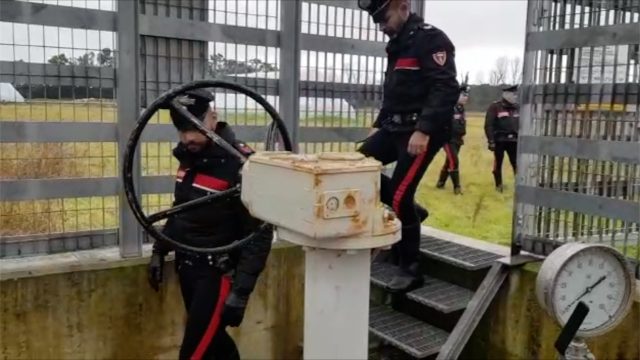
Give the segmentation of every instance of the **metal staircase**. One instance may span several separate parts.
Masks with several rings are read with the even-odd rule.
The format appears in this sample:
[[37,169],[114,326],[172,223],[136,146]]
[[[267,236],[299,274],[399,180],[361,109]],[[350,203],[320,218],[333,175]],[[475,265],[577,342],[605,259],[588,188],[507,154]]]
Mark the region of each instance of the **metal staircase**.
[[369,358],[387,358],[382,352],[396,353],[392,358],[423,358],[454,359],[458,357],[508,273],[508,266],[498,261],[502,256],[489,252],[424,235],[421,242],[421,269],[425,279],[424,286],[402,295],[392,295],[384,291],[385,286],[391,279],[395,270],[394,266],[388,263],[373,262],[371,272],[372,294],[369,329],[374,338],[379,340],[378,350]]

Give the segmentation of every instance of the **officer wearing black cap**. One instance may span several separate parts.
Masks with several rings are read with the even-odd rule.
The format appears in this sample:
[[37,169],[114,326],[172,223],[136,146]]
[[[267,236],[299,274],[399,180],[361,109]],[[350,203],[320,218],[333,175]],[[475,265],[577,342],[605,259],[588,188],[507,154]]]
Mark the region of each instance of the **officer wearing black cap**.
[[418,271],[418,259],[420,239],[420,220],[414,200],[416,189],[429,164],[439,150],[449,139],[454,106],[458,99],[459,91],[454,60],[454,46],[442,31],[425,23],[421,17],[411,12],[409,0],[359,0],[359,7],[371,15],[373,20],[390,39],[386,48],[388,61],[383,88],[383,103],[371,134],[359,149],[364,155],[373,157],[385,164],[397,161],[392,178],[383,176],[381,181],[381,200],[394,209],[402,224],[402,239],[392,248],[398,259],[398,271],[387,286],[390,292],[402,292],[420,286],[423,280]]
[[466,84],[460,85],[460,93],[458,102],[454,108],[454,112],[452,122],[452,131],[450,140],[444,146],[446,157],[444,164],[441,170],[439,178],[436,187],[442,189],[444,187],[448,177],[451,177],[454,187],[454,194],[461,195],[462,193],[459,174],[459,151],[464,143],[463,139],[466,133],[466,123],[465,110],[464,106],[467,102],[469,98],[470,87]]
[[494,152],[494,163],[492,172],[494,177],[495,184],[497,192],[503,192],[504,188],[502,178],[502,164],[505,152],[507,153],[515,175],[516,171],[517,144],[519,125],[519,107],[517,103],[517,85],[508,85],[503,87],[502,99],[491,104],[486,112],[485,123],[485,132],[488,142],[488,149]]
[[[233,340],[225,330],[226,326],[238,326],[242,321],[249,297],[255,286],[258,277],[264,268],[270,250],[273,236],[271,228],[267,227],[251,242],[234,252],[220,255],[195,254],[172,248],[166,243],[155,241],[148,269],[148,281],[157,292],[163,279],[164,260],[169,251],[175,250],[175,263],[187,316],[186,326],[179,355],[179,359],[239,359],[238,351]],[[192,124],[177,111],[172,109],[170,113],[171,120],[179,132],[180,142],[173,151],[173,155],[179,162],[175,183],[174,206],[217,192],[223,191],[235,186],[239,182],[240,161],[196,130]],[[252,233],[259,227],[260,222],[250,216],[238,197],[220,201],[168,218],[163,230],[167,236],[188,245],[199,247],[215,247],[227,245]],[[236,138],[230,126],[218,120],[213,103],[215,94],[203,89],[197,89],[177,98],[178,102],[196,117],[205,126],[246,156],[252,155],[252,150]]]

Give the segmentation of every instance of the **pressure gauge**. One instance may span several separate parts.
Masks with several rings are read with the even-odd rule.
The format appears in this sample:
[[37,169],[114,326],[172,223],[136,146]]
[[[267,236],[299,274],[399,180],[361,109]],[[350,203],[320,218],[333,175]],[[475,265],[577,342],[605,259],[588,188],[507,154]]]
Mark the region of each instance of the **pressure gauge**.
[[536,290],[538,300],[543,308],[563,327],[578,303],[582,302],[588,306],[589,311],[578,331],[576,337],[591,337],[600,335],[607,332],[620,323],[628,312],[632,303],[634,280],[626,264],[625,258],[617,251],[611,247],[598,244],[569,243],[560,247],[550,254],[544,261],[537,277]]

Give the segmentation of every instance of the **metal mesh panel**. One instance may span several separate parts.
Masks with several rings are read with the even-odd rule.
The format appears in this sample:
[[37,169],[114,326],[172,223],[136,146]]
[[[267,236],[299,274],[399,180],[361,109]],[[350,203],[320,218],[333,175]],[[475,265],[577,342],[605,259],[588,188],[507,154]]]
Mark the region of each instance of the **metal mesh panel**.
[[553,247],[568,241],[584,241],[610,244],[637,262],[639,254],[640,201],[640,119],[638,111],[640,74],[639,59],[640,2],[636,0],[607,1],[599,2],[574,0],[570,1],[531,1],[529,7],[529,36],[527,41],[523,95],[521,141],[519,157],[519,185],[516,196],[518,214],[514,240],[531,252],[548,253]]
[[[5,188],[0,203],[0,257],[64,251],[115,244],[116,237],[105,233],[118,227],[116,194],[105,195],[105,179],[117,177],[117,153],[115,139],[116,106],[115,101],[115,59],[117,54],[115,28],[83,19],[87,11],[102,18],[114,18],[115,2],[111,0],[84,0],[80,1],[32,0],[23,4],[16,2],[3,2],[2,7],[17,15],[15,19],[2,18],[0,22],[0,123],[2,135],[0,146],[0,187]],[[72,179],[84,189],[73,195],[71,183],[66,185],[63,179]],[[47,10],[61,10],[59,19],[47,18]],[[53,23],[69,25],[52,27]],[[45,237],[52,240],[48,243],[42,242]]]
[[[303,34],[313,35],[329,40],[341,38],[363,41],[370,45],[381,44],[376,50],[364,51],[370,54],[354,53],[350,51],[324,51],[309,49],[301,51],[300,126],[309,127],[365,128],[370,127],[377,113],[381,100],[383,74],[386,66],[386,59],[383,49],[384,36],[375,27],[368,14],[358,9],[352,9],[309,2],[302,2],[301,30]],[[364,138],[365,132],[347,141],[318,144],[321,151],[355,151],[354,141]],[[310,151],[309,144],[305,144],[304,151]],[[318,145],[310,148],[316,150]]]
[[[115,244],[120,235],[123,254],[136,255],[140,240],[133,217],[128,209],[116,210],[126,202],[116,197],[120,188],[118,165],[135,114],[166,90],[193,80],[213,78],[239,83],[259,92],[281,112],[303,152],[354,151],[354,141],[363,138],[375,115],[380,98],[384,55],[383,35],[375,28],[366,14],[345,2],[308,1],[296,3],[271,0],[142,0],[123,3],[112,0],[31,0],[27,1],[3,1],[0,17],[0,81],[3,87],[0,109],[0,157],[3,228],[0,256],[14,256],[75,250]],[[178,140],[167,111],[160,111],[151,121],[139,147],[140,181],[141,202],[148,213],[169,207],[177,163],[170,152]],[[253,101],[240,94],[218,92],[216,103],[220,118],[234,125],[238,137],[258,150],[263,150],[269,118]],[[118,59],[118,47],[138,57]],[[301,64],[299,75],[296,67],[281,63],[281,58]],[[116,104],[116,95],[124,102]]]

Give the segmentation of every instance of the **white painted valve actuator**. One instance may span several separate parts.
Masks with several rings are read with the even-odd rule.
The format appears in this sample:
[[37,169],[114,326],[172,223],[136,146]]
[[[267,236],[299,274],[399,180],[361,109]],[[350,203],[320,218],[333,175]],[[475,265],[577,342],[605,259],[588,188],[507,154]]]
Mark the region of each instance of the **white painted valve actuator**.
[[252,155],[243,167],[241,199],[252,215],[276,226],[278,238],[306,247],[305,291],[304,359],[366,359],[368,346],[369,287],[371,249],[391,246],[400,239],[400,222],[382,206],[379,195],[381,163],[358,153],[322,153],[315,155],[305,155],[286,152],[265,152]]

